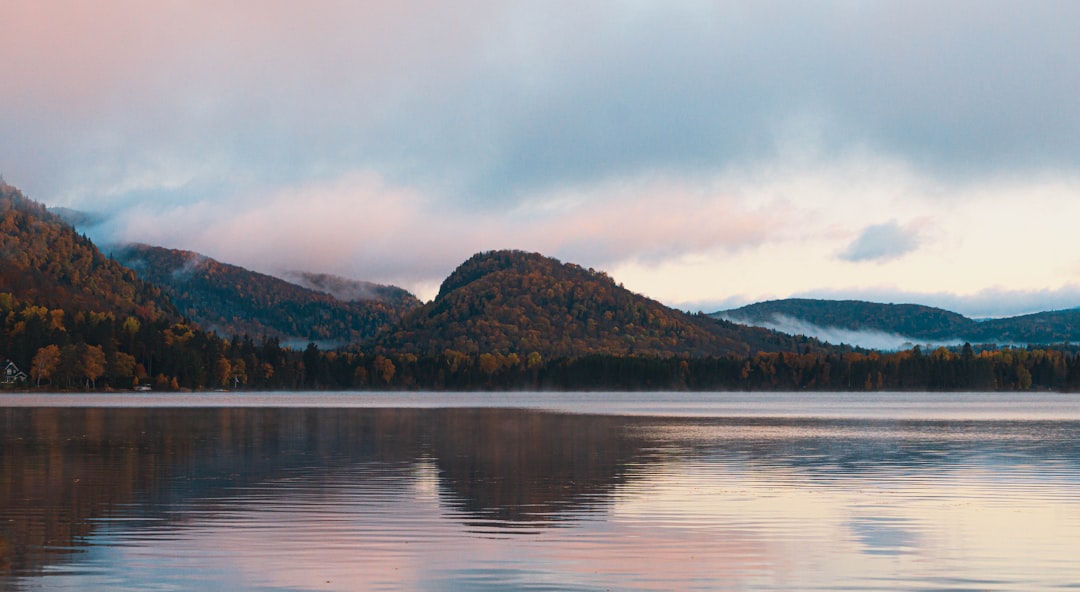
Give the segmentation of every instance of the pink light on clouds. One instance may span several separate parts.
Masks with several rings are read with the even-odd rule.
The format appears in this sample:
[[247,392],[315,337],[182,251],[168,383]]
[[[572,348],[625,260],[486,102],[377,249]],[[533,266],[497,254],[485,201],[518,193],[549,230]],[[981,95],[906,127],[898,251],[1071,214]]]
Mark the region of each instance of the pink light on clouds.
[[290,87],[297,91],[312,83],[320,92],[327,84],[357,90],[369,84],[410,77],[418,64],[436,65],[446,81],[456,73],[464,55],[484,37],[480,33],[498,13],[498,4],[471,2],[469,7],[433,2],[388,3],[327,1],[312,4],[278,0],[251,2],[195,2],[115,0],[107,5],[74,1],[13,3],[2,10],[5,23],[0,49],[10,90],[37,103],[59,100],[66,107],[82,105],[88,108],[137,93],[183,92],[197,94],[215,90],[250,93]]
[[770,232],[789,223],[789,207],[782,203],[769,203],[756,207],[750,206],[734,195],[679,179],[652,179],[647,181],[603,186],[583,196],[576,205],[537,225],[548,241],[536,240],[552,252],[582,253],[604,264],[630,259],[658,261],[685,254],[724,250],[733,251],[753,246],[765,240]]
[[[505,212],[496,210],[476,211],[451,208],[411,188],[391,185],[375,173],[347,175],[333,182],[297,187],[230,200],[202,201],[181,206],[145,207],[122,213],[113,223],[112,241],[136,241],[192,250],[267,273],[281,273],[288,270],[320,271],[408,286],[440,280],[474,252],[510,247],[551,254],[588,265],[605,266],[626,259],[658,261],[696,251],[738,250],[764,241],[770,229],[789,222],[783,203],[750,208],[736,198],[678,182],[657,180],[638,186],[601,187],[575,195],[576,202],[566,206],[565,196],[536,196],[535,207]],[[544,209],[543,203],[565,204]]]

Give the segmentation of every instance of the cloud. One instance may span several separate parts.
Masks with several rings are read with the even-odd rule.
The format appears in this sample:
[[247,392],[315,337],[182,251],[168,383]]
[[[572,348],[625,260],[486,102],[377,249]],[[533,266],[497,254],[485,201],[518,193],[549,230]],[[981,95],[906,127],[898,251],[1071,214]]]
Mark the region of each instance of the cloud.
[[[265,271],[288,267],[427,287],[476,250],[521,247],[596,266],[637,264],[654,277],[675,262],[685,267],[678,281],[655,280],[636,289],[673,302],[895,281],[909,291],[941,289],[969,293],[992,285],[1053,286],[1080,278],[1055,260],[1068,250],[1080,171],[1080,71],[1071,64],[1080,51],[1079,3],[892,2],[631,3],[600,0],[582,5],[492,1],[382,3],[329,1],[302,6],[286,1],[191,2],[115,0],[106,12],[78,2],[22,2],[5,9],[0,61],[5,93],[0,109],[0,174],[41,202],[115,215],[100,234],[186,248]],[[1005,235],[1024,246],[985,256]],[[931,219],[942,234],[926,237],[913,220]],[[932,239],[946,247],[932,261],[924,247]],[[890,262],[861,266],[852,280],[852,261]],[[1022,267],[1023,277],[1002,277]]]
[[85,229],[101,243],[142,242],[192,250],[264,272],[281,275],[296,270],[333,273],[349,277],[396,284],[411,288],[436,283],[474,252],[496,248],[514,248],[537,251],[600,268],[621,260],[663,261],[690,251],[737,251],[761,242],[775,226],[787,223],[789,208],[778,202],[751,206],[708,185],[658,178],[580,188],[572,191],[538,194],[510,212],[495,208],[479,211],[442,205],[415,189],[393,185],[373,172],[345,176],[332,182],[294,187],[225,200],[205,200],[192,203],[146,203],[113,211],[109,222]]
[[653,171],[687,174],[775,158],[804,140],[825,156],[856,148],[887,154],[942,175],[1024,172],[1043,167],[1072,167],[1080,144],[1080,74],[1070,61],[1080,48],[1072,27],[1080,8],[1069,3],[1010,4],[902,2],[864,6],[838,0],[807,6],[800,2],[679,4],[597,2],[570,10],[551,5],[481,1],[452,4],[323,2],[301,8],[288,2],[166,3],[160,6],[120,0],[106,13],[75,3],[21,3],[4,13],[8,29],[0,43],[6,93],[0,117],[0,159],[10,180],[56,205],[72,205],[191,182],[212,190],[255,182],[292,185],[374,168],[393,183],[407,183],[459,203],[516,203],[537,192]]
[[869,261],[886,262],[900,257],[916,250],[920,243],[920,237],[919,228],[914,225],[901,226],[895,220],[866,227],[854,241],[843,251],[838,255],[841,259],[852,262],[860,262]]

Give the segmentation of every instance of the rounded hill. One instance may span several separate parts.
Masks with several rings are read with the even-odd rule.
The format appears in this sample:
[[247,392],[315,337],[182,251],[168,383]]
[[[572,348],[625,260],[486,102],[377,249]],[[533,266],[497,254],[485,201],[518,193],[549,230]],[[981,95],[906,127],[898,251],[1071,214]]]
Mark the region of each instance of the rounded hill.
[[671,356],[676,355],[703,356],[762,349],[795,349],[795,339],[761,329],[743,327],[698,315],[689,315],[632,292],[617,284],[605,273],[535,253],[509,250],[478,253],[458,267],[443,283],[436,299],[406,315],[396,330],[381,336],[374,345],[380,350],[435,356],[449,350],[470,354],[482,353],[519,354],[539,353],[545,357],[575,357],[590,354]]

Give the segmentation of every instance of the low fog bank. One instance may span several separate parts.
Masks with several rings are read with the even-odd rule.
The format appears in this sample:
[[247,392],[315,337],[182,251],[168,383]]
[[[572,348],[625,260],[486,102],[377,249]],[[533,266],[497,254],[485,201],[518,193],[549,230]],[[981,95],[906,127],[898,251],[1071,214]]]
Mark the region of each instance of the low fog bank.
[[724,314],[717,317],[731,322],[761,327],[792,335],[803,335],[836,345],[842,344],[881,351],[899,351],[909,349],[918,344],[925,349],[943,346],[955,346],[964,343],[959,338],[952,340],[930,342],[889,332],[873,330],[855,330],[836,327],[822,327],[803,320],[785,315],[774,314],[767,320],[748,319],[735,315]]

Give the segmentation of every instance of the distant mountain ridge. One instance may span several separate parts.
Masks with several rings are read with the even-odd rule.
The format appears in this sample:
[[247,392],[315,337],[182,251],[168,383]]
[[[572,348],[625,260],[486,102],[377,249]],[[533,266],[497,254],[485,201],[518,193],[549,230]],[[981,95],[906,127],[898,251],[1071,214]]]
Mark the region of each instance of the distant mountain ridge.
[[959,342],[1006,345],[1042,345],[1080,342],[1080,309],[1043,312],[1015,317],[978,321],[944,309],[912,304],[888,304],[851,300],[794,299],[761,302],[738,308],[714,313],[709,316],[757,326],[795,328],[801,321],[803,329],[819,330],[815,336],[834,330],[868,333],[875,332],[891,334],[919,343]]
[[[327,346],[340,346],[364,341],[394,324],[401,315],[420,304],[419,300],[400,288],[356,282],[352,284],[348,279],[308,274],[323,284],[331,283],[340,291],[350,289],[354,298],[347,301],[337,298],[326,290],[315,290],[288,282],[282,279],[221,262],[194,252],[132,243],[116,249],[112,255],[148,281],[161,286],[184,315],[201,326],[227,337],[232,335],[269,336],[298,345],[311,341]],[[361,299],[361,291],[366,291],[372,298]]]

